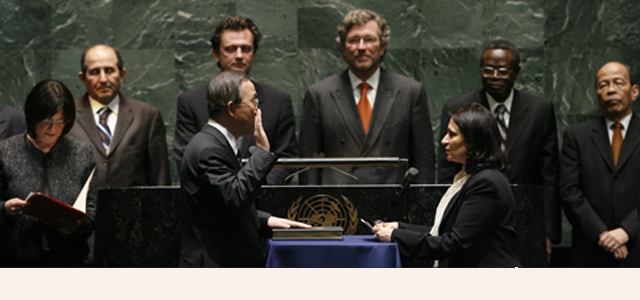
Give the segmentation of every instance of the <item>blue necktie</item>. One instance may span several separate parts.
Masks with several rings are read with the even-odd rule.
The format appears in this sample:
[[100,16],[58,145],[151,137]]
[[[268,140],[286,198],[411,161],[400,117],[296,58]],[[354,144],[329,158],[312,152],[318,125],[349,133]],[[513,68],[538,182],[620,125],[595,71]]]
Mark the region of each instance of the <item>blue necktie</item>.
[[112,136],[109,128],[107,124],[107,119],[111,111],[109,107],[105,106],[98,111],[99,117],[99,124],[97,124],[97,127],[104,147],[107,152],[108,152],[110,143]]

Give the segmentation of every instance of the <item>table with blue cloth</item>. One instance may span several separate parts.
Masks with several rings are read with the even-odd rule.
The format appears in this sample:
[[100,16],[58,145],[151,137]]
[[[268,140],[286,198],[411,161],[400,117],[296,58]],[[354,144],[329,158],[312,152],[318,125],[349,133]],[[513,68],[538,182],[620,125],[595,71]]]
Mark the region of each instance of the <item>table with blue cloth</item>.
[[373,235],[345,235],[342,240],[268,240],[267,249],[267,267],[293,268],[297,267],[318,268],[358,268],[377,267],[382,268],[401,267],[401,263],[397,245],[398,244],[378,241]]

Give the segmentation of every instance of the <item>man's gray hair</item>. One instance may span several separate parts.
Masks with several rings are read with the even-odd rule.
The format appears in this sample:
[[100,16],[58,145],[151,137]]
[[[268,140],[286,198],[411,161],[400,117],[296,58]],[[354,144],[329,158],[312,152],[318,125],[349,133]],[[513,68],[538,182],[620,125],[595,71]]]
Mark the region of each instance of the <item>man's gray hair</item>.
[[226,70],[215,76],[210,82],[207,87],[207,105],[210,118],[214,118],[220,115],[226,108],[228,102],[231,101],[239,105],[242,100],[242,94],[241,85],[243,81],[249,79],[245,73],[233,70]]
[[341,44],[339,45],[345,45],[346,38],[347,34],[352,27],[356,25],[365,25],[368,21],[373,20],[377,22],[380,32],[381,44],[387,44],[390,38],[391,31],[388,25],[386,20],[376,13],[370,10],[362,9],[356,9],[347,13],[340,24],[337,26],[338,32],[338,36],[336,40]]

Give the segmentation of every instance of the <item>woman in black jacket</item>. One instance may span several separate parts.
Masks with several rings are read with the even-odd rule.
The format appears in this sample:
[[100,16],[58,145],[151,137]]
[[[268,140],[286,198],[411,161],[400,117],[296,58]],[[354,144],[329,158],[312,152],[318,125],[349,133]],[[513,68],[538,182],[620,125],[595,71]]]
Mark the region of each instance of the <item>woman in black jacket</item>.
[[436,267],[519,267],[519,248],[516,227],[516,207],[508,180],[501,170],[505,169],[505,157],[500,148],[501,138],[496,120],[489,110],[476,103],[465,106],[454,112],[449,123],[447,133],[442,140],[448,160],[462,164],[463,168],[456,176],[453,183],[442,198],[436,210],[434,224],[430,227],[409,224],[401,222],[388,222],[374,226],[373,232],[379,240],[396,242],[403,257],[434,259]]

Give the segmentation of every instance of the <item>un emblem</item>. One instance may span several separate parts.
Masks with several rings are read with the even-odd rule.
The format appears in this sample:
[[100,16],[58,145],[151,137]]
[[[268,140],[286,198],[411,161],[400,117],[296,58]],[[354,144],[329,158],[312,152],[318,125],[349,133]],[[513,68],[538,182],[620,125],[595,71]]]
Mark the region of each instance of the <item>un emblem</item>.
[[351,235],[355,233],[357,228],[357,210],[351,201],[344,196],[340,199],[324,194],[319,194],[303,200],[302,196],[293,202],[287,213],[287,218],[308,224],[314,226],[341,226],[344,230],[344,235]]

